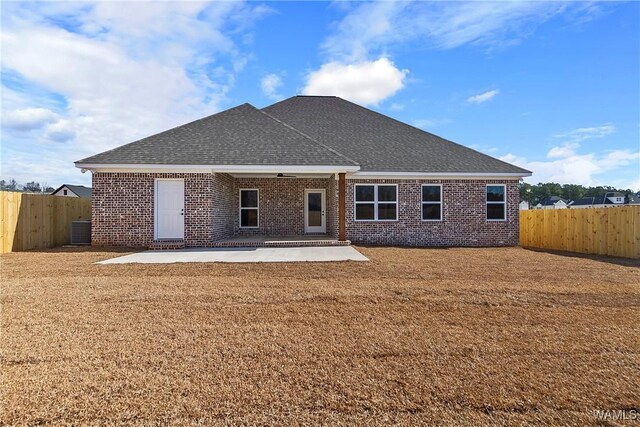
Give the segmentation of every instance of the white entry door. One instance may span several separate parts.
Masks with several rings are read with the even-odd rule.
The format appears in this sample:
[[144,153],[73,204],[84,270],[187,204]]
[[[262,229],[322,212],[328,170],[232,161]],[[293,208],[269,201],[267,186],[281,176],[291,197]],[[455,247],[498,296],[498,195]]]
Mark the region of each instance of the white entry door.
[[305,191],[305,207],[304,211],[305,223],[305,232],[310,233],[326,233],[326,217],[325,213],[326,209],[325,194],[325,189],[313,190],[310,189]]
[[155,184],[155,239],[184,239],[184,183],[183,179],[156,179]]

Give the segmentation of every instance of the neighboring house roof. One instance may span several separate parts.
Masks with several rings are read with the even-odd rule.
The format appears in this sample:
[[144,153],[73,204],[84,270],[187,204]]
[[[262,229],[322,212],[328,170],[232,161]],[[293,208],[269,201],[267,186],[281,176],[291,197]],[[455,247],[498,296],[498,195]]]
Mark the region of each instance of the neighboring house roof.
[[355,162],[349,159],[263,112],[248,104],[243,104],[239,106],[102,153],[81,160],[75,163],[102,164],[143,164],[166,165],[344,165],[356,166]]
[[98,165],[234,165],[265,166],[269,165],[332,166],[350,166],[352,170],[384,172],[508,174],[515,176],[531,175],[528,171],[424,131],[337,97],[295,96],[260,110],[245,104],[76,162],[77,166],[89,168]]
[[51,195],[55,195],[58,192],[65,187],[67,188],[79,197],[88,198],[92,198],[92,188],[80,185],[64,184],[58,188],[51,193]]
[[571,203],[571,206],[579,206],[590,205],[594,204],[594,197],[585,197],[576,200]]
[[541,204],[544,206],[549,206],[554,205],[559,202],[561,201],[565,203],[565,204],[569,203],[569,201],[558,196],[551,196],[543,201]]
[[[618,192],[610,192],[603,195],[594,196],[581,198],[576,200],[571,203],[572,206],[591,205],[619,205],[625,203],[629,203],[630,197],[626,197],[624,193]],[[613,200],[618,197],[622,198],[626,201],[622,203],[617,203]]]
[[528,176],[529,171],[460,145],[337,97],[303,96],[295,96],[262,109],[269,114],[278,118],[315,139],[337,150],[360,164],[362,171],[472,173],[520,173]]

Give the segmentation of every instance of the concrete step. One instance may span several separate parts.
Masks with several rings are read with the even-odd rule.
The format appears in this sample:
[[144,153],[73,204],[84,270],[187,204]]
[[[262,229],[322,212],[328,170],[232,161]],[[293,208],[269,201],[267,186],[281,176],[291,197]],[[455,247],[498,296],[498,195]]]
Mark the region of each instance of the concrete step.
[[152,242],[148,249],[155,250],[170,250],[181,249],[185,248],[184,240],[157,240]]
[[351,242],[348,240],[341,241],[333,239],[320,239],[316,240],[272,240],[258,241],[260,240],[252,241],[244,240],[238,241],[232,240],[228,241],[214,242],[207,246],[211,247],[222,247],[220,248],[229,247],[309,247],[332,246],[350,246]]

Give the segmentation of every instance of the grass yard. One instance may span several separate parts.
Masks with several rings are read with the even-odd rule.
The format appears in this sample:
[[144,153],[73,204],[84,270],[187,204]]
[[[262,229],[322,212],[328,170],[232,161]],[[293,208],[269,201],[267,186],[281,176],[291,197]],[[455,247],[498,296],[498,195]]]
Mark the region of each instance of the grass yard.
[[371,259],[370,263],[97,265],[93,262],[122,254],[92,250],[58,250],[7,254],[1,256],[0,424],[307,424],[380,425],[384,424],[501,425],[529,424],[600,425],[594,410],[640,410],[640,269],[637,261],[580,257],[531,251],[518,248],[441,249],[358,248]]

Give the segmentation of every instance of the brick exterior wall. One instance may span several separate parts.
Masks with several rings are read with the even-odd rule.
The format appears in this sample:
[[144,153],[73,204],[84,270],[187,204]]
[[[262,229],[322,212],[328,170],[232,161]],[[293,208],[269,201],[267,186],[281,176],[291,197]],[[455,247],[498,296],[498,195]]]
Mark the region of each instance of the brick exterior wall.
[[[338,183],[335,177],[302,179],[298,178],[233,178],[228,174],[134,173],[93,173],[92,244],[102,246],[150,247],[154,237],[154,178],[183,178],[185,183],[185,247],[206,247],[213,242],[239,235],[263,234],[268,235],[304,235],[304,189],[326,189],[326,233],[331,237],[338,237]],[[518,181],[457,180],[346,180],[346,220],[347,238],[355,243],[412,246],[505,246],[518,244]],[[355,183],[398,183],[398,198],[399,220],[392,222],[354,222],[353,203]],[[442,184],[443,202],[443,220],[439,222],[422,222],[421,217],[421,187],[423,183]],[[239,229],[239,192],[240,188],[259,188],[259,229]],[[494,183],[507,185],[507,221],[494,222],[486,220],[485,185]]]
[[213,176],[213,212],[212,237],[213,241],[217,241],[227,239],[233,236],[234,230],[234,226],[237,215],[235,212],[237,208],[234,183],[234,178],[228,174],[216,173]]
[[206,246],[212,239],[212,192],[213,186],[211,174],[149,173],[94,173],[92,177],[93,192],[92,197],[92,244],[98,246],[149,247],[154,240],[154,178],[183,178],[185,183],[185,219],[185,246],[193,247]]
[[[327,233],[335,233],[336,227],[333,223],[337,223],[337,201],[335,197],[329,197],[337,186],[333,177],[325,179],[319,178],[238,178],[234,180],[234,235],[243,235],[261,234],[268,235],[304,235],[304,189],[325,189],[326,199],[326,208],[325,212]],[[240,189],[259,189],[259,228],[239,228],[239,195]],[[329,234],[333,236],[338,234]]]
[[[355,243],[408,246],[514,246],[518,244],[519,236],[519,213],[518,209],[519,193],[517,180],[502,181],[486,180],[348,180],[346,184],[346,221],[347,239]],[[358,183],[398,184],[398,221],[390,222],[354,221],[354,185]],[[438,222],[421,221],[421,184],[442,184],[443,206],[443,220]],[[507,221],[486,221],[486,184],[506,184]]]

